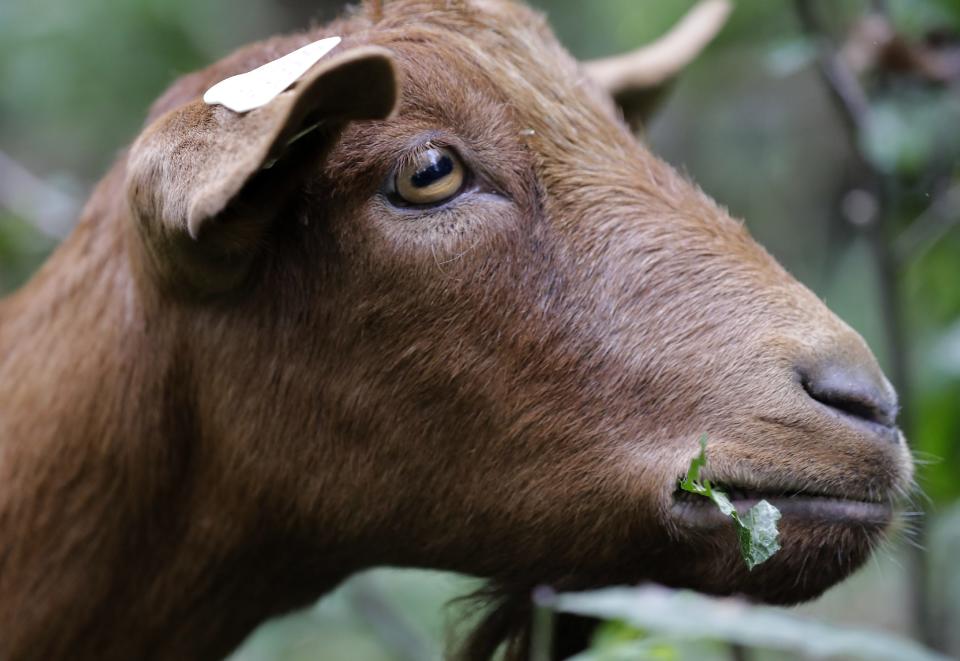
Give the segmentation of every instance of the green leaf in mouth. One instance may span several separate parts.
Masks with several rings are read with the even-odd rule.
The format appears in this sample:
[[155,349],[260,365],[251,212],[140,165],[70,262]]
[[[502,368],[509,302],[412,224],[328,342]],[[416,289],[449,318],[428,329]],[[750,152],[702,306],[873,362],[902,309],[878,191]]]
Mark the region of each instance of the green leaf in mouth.
[[764,562],[780,549],[777,523],[781,516],[778,509],[765,500],[761,500],[742,516],[737,511],[726,494],[721,490],[713,488],[708,479],[701,479],[700,474],[707,464],[707,456],[706,451],[707,439],[705,435],[700,438],[700,453],[691,460],[686,476],[680,483],[680,488],[685,491],[706,497],[712,501],[724,515],[728,516],[733,520],[736,527],[742,557],[750,570]]

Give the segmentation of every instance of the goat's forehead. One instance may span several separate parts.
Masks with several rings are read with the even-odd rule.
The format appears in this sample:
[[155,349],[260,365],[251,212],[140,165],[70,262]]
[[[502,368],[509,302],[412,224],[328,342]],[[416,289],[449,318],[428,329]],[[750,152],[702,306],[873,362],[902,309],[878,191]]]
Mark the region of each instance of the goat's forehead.
[[[501,0],[475,0],[456,2],[442,2],[442,6],[451,5],[454,9],[426,11],[418,15],[414,10],[424,3],[409,3],[401,0],[396,6],[405,8],[405,13],[396,14],[393,22],[385,19],[372,30],[371,39],[402,50],[404,42],[419,42],[436,50],[436,58],[443,65],[469,78],[473,72],[482,75],[509,100],[537,110],[539,115],[548,115],[553,106],[567,104],[582,96],[583,74],[575,61],[555,38],[541,15],[521,5]],[[407,63],[416,70],[418,62]],[[416,20],[398,20],[402,17]]]
[[589,80],[572,56],[559,44],[541,15],[521,5],[501,0],[472,0],[448,3],[410,2],[400,0],[386,5],[385,17],[371,28],[366,38],[401,54],[405,75],[420,94],[423,89],[419,79],[437,78],[446,80],[453,90],[435,89],[439,95],[474,84],[485,87],[511,108],[534,149],[547,154],[559,146],[568,155],[575,142],[593,149],[606,146],[618,149],[634,143],[619,121],[610,99]]
[[[567,209],[576,208],[583,182],[603,182],[610,190],[631,190],[675,207],[680,199],[697,200],[697,207],[706,201],[687,182],[638,143],[618,117],[611,100],[591,82],[573,57],[559,43],[540,14],[520,5],[500,0],[468,0],[451,9],[427,10],[420,22],[400,21],[401,13],[389,14],[369,31],[369,39],[398,52],[404,70],[411,104],[447,103],[473,86],[486,88],[510,111],[521,140],[532,152],[541,189],[547,193],[547,204]],[[406,9],[435,3],[397,1]],[[716,211],[709,203],[704,208],[712,214]]]

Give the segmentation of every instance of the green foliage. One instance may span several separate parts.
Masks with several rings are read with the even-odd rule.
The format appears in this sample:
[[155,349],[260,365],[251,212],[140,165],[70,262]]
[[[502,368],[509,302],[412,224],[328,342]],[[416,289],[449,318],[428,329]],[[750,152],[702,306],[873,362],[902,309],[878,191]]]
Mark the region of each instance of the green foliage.
[[[632,650],[643,650],[651,641],[637,633],[631,636],[629,628],[659,635],[661,645],[666,635],[670,641],[709,639],[753,647],[801,654],[817,658],[842,656],[875,661],[948,661],[946,657],[926,649],[914,642],[878,631],[839,627],[809,620],[777,608],[751,605],[737,599],[717,599],[686,591],[678,591],[656,586],[635,588],[611,588],[588,592],[555,595],[548,603],[557,611],[617,621],[615,638],[605,637],[598,639],[595,649],[576,657],[576,661],[597,661],[610,658],[630,658],[625,656],[611,656],[611,651],[617,646]],[[648,655],[632,658],[653,658]]]
[[879,100],[872,106],[863,138],[864,150],[879,169],[902,177],[917,178],[927,171],[931,164],[954,159],[960,151],[960,133],[952,129],[960,124],[960,95],[944,94],[938,90],[907,88]]
[[700,474],[707,464],[706,446],[707,440],[705,435],[700,440],[700,453],[691,461],[686,477],[679,483],[682,490],[709,498],[723,514],[731,518],[736,526],[742,557],[750,570],[769,559],[779,548],[777,523],[780,518],[780,512],[766,500],[762,500],[755,505],[744,515],[740,515],[724,492],[713,487],[708,479],[701,479]]
[[599,627],[593,638],[590,651],[575,658],[600,661],[679,661],[683,658],[678,641],[647,634],[624,620],[613,619],[605,622]]
[[265,0],[249,0],[241,12],[227,0],[136,0],[120,2],[109,0],[4,0],[0,9],[0,83],[4,91],[0,107],[0,137],[4,150],[28,154],[27,161],[34,168],[48,160],[83,177],[86,182],[96,180],[121,146],[135,135],[150,104],[176,77],[207,64],[264,30],[280,28],[276,14],[268,10]]

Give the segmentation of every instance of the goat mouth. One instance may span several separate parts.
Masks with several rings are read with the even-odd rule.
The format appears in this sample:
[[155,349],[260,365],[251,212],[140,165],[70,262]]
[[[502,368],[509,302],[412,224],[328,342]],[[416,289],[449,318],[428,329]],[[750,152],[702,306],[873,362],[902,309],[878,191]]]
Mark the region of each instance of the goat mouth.
[[[820,493],[803,490],[766,489],[725,484],[715,484],[713,488],[725,493],[739,513],[744,513],[759,502],[765,500],[778,509],[784,518],[820,522],[869,524],[884,526],[890,522],[893,516],[893,508],[890,502],[872,499]],[[671,510],[679,519],[693,525],[713,527],[730,521],[709,498],[678,489],[673,494]]]

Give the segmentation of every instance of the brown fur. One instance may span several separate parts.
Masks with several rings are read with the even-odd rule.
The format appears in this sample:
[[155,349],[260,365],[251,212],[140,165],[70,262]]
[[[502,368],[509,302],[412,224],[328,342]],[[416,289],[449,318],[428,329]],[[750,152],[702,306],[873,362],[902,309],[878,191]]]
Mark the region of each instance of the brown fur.
[[[265,617],[306,604],[358,569],[382,564],[442,568],[488,577],[500,604],[465,654],[482,659],[504,638],[523,631],[528,591],[538,583],[574,588],[647,580],[786,603],[813,597],[861,564],[885,527],[783,518],[783,551],[752,573],[742,567],[730,529],[691,530],[670,514],[671,494],[702,434],[709,435],[713,475],[747,484],[886,498],[905,487],[912,473],[903,442],[884,444],[814,407],[794,376],[798,365],[833,359],[855,362],[882,380],[864,342],[789,275],[723,209],[634,141],[605,95],[585,79],[536,14],[504,0],[396,0],[312,32],[262,41],[176,83],[154,106],[144,135],[100,183],[72,235],[27,286],[0,307],[0,659],[211,659],[225,655]],[[281,155],[277,168],[256,175],[262,157],[198,219],[196,239],[185,234],[186,206],[197,192],[196,154],[169,145],[196,145],[211,121],[247,122],[196,101],[209,85],[331,33],[346,36],[341,52],[369,46],[386,49],[400,85],[400,106],[390,119],[356,122],[351,109]],[[421,213],[395,209],[376,191],[415,140],[454,147],[478,176],[480,187],[447,206]],[[231,137],[221,163],[249,157],[254,131]],[[376,83],[391,90],[391,73]]]

